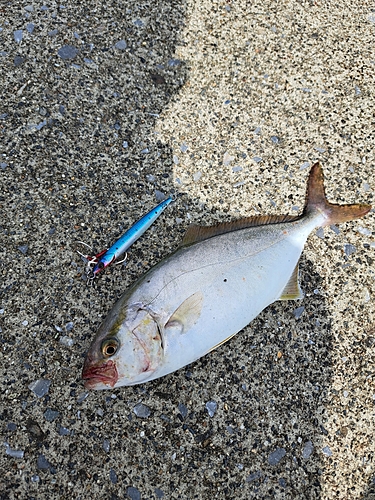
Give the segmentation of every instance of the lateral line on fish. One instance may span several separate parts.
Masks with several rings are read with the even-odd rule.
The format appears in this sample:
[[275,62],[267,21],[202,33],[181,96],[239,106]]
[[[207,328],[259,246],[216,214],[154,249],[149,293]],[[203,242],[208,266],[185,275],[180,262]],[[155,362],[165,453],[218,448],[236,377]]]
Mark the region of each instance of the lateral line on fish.
[[[262,249],[252,253],[225,261],[219,261],[212,263],[186,271],[176,276],[168,282],[162,287],[157,295],[149,302],[144,307],[149,307],[159,296],[165,288],[178,279],[186,274],[203,269],[215,266],[219,264],[224,264],[222,263],[228,264],[240,261],[245,260],[250,256],[254,256],[264,251],[269,249],[275,245],[279,243],[289,236],[289,233],[285,233],[278,241],[271,244],[262,248]],[[201,241],[196,243],[200,243],[206,240]],[[224,236],[227,233],[223,233]]]

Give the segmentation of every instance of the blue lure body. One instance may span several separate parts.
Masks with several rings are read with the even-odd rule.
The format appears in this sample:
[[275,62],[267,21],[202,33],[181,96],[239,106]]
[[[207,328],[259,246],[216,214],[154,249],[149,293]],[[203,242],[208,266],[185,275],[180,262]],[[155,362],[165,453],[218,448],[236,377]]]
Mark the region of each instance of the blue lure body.
[[119,238],[109,249],[104,252],[101,252],[96,256],[97,260],[91,274],[92,278],[96,277],[100,272],[116,260],[120,255],[124,254],[129,247],[151,226],[166,208],[174,200],[172,197],[168,197],[140,219]]

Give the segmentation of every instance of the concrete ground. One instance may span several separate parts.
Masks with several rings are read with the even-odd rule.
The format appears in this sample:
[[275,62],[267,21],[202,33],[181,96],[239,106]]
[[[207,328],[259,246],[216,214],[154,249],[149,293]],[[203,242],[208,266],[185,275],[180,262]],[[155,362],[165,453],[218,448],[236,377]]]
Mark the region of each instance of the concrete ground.
[[[21,2],[16,0],[0,3],[0,235],[1,418],[0,499],[228,499],[375,499],[374,438],[375,268],[374,211],[364,219],[319,231],[310,237],[301,261],[301,283],[306,295],[302,302],[274,303],[227,344],[197,362],[169,376],[147,384],[100,392],[86,392],[80,379],[84,357],[99,324],[126,287],[177,246],[190,222],[208,224],[253,214],[297,214],[303,207],[307,174],[312,163],[320,159],[325,171],[328,195],[332,201],[374,203],[374,130],[375,12],[373,2],[266,1],[149,1]],[[83,261],[75,252],[75,240],[83,240],[100,251],[170,192],[180,195],[143,238],[130,249],[127,266],[112,267],[91,287],[85,286]]]

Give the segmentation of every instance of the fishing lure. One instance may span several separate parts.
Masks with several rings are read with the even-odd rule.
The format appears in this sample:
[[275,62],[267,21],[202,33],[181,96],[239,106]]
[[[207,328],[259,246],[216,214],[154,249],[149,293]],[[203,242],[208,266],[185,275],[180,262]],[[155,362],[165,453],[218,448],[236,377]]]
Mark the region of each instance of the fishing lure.
[[[125,261],[127,257],[126,250],[141,236],[145,233],[145,232],[156,220],[171,202],[176,200],[172,197],[168,197],[140,219],[130,228],[109,248],[104,250],[93,256],[82,254],[81,252],[77,252],[88,261],[87,279],[93,279],[103,270],[118,259],[119,256],[125,254],[125,258],[117,263],[121,263]],[[77,242],[87,246],[84,242]]]

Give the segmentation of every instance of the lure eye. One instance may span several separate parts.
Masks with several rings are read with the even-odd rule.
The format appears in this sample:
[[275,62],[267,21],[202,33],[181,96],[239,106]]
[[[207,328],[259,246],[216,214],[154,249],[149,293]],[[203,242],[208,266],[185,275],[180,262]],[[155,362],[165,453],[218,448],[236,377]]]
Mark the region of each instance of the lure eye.
[[103,269],[105,267],[103,262],[100,262],[97,264],[99,269]]
[[106,340],[103,342],[101,347],[103,356],[106,357],[110,357],[114,355],[117,351],[119,346],[119,343],[116,339],[113,338]]

